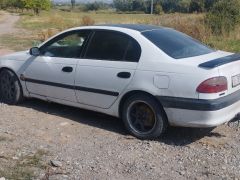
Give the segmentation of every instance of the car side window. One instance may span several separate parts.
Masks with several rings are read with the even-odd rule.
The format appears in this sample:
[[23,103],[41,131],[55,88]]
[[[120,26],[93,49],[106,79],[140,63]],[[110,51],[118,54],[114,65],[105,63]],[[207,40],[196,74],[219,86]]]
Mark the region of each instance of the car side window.
[[61,36],[57,37],[47,44],[45,47],[41,48],[41,54],[44,56],[52,57],[71,58],[79,58],[81,53],[83,49],[84,42],[86,41],[88,37],[90,32],[88,31],[74,31],[76,32],[71,32],[64,35],[59,35]]
[[139,44],[134,39],[129,36],[122,33],[118,32],[103,30],[97,30],[94,34],[88,47],[85,56],[85,58],[90,59],[102,60],[117,61],[123,61],[138,62],[141,54],[141,48]]

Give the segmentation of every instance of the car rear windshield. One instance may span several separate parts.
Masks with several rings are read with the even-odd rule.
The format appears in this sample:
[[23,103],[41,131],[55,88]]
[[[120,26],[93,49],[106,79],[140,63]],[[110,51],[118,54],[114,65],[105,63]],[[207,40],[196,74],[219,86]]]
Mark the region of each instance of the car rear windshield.
[[210,48],[196,40],[180,32],[176,31],[172,29],[167,29],[161,29],[143,32],[142,34],[159,48],[167,54],[173,58],[178,59],[191,57],[198,56],[214,52],[214,50]]

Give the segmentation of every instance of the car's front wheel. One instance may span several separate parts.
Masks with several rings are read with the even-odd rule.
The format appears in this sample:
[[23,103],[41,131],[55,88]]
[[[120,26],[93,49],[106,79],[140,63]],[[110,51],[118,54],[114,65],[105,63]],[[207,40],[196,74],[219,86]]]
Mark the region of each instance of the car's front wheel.
[[17,76],[12,72],[9,70],[5,69],[0,72],[0,101],[7,104],[12,105],[13,105],[17,104],[21,102],[23,98],[22,88]]
[[141,94],[139,93],[128,98],[124,104],[122,114],[122,118],[126,127],[132,135],[136,136],[137,138],[144,139],[153,139],[157,138],[162,135],[165,131],[168,125],[167,118],[163,109],[157,100],[150,96],[145,94]]

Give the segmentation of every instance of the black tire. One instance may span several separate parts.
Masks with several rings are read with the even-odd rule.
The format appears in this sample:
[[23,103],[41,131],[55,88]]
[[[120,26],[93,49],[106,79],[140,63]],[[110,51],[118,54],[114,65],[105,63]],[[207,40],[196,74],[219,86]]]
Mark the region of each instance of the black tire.
[[132,135],[140,139],[155,139],[159,137],[164,133],[168,126],[168,123],[166,115],[162,107],[158,101],[149,95],[142,93],[138,93],[128,98],[125,102],[123,106],[122,114],[122,118],[127,129]]
[[9,70],[5,69],[0,72],[0,101],[7,104],[11,105],[15,105],[19,103],[23,100],[23,95],[22,88],[17,76],[12,72]]

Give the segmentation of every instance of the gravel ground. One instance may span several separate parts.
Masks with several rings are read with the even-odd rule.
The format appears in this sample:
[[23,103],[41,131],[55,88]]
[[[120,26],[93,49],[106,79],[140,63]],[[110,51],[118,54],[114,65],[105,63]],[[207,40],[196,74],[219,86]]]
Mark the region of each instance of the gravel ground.
[[[231,127],[224,125],[212,130],[210,129],[169,128],[168,132],[160,139],[153,141],[141,141],[127,134],[121,120],[101,114],[70,107],[34,100],[29,100],[18,106],[9,106],[0,103],[0,180],[9,179],[39,179],[43,180],[54,179],[58,180],[67,179],[125,179],[165,179],[229,179],[240,180],[240,138],[239,140],[240,129],[236,123],[232,123]],[[4,17],[12,21],[5,20],[0,26],[0,35],[10,31],[14,33],[14,24],[19,18],[8,15]],[[6,49],[0,48],[0,55],[12,52]]]
[[121,120],[101,114],[61,105],[34,100],[27,100],[23,104],[16,106],[0,105],[0,177],[4,177],[7,179],[217,179],[240,179],[240,157],[239,153],[240,149],[239,129],[237,124],[232,123],[230,127],[226,125],[221,126],[213,130],[207,129],[175,128],[170,128],[166,134],[160,139],[153,141],[141,141],[127,134]]

